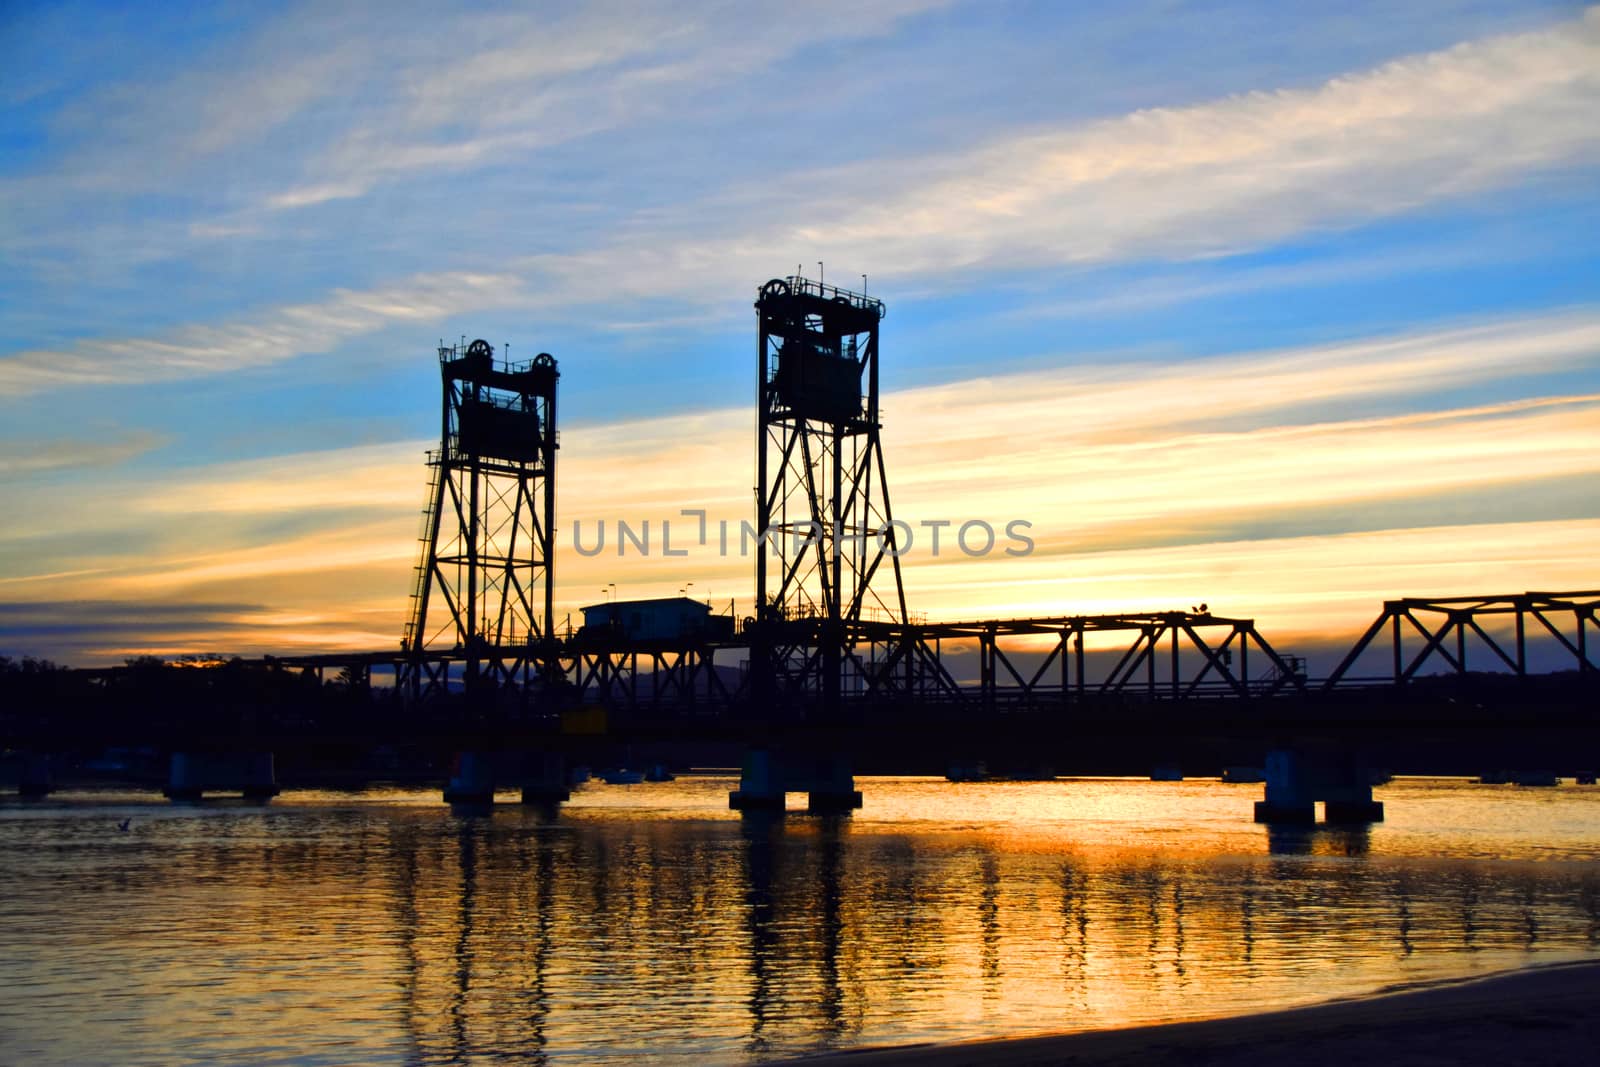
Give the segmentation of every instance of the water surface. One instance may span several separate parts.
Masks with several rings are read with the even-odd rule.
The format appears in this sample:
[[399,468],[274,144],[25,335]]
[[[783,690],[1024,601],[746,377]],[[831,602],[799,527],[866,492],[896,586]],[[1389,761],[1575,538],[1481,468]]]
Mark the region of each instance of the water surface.
[[505,803],[488,816],[451,811],[431,791],[289,792],[267,807],[225,802],[175,806],[142,795],[79,794],[0,803],[0,1061],[34,1063],[446,1063],[619,1061],[645,1054],[667,1062],[732,1063],[833,1047],[1101,1027],[1286,1006],[1393,985],[1600,953],[1600,789],[1567,785],[1553,791],[1406,779],[1379,790],[1390,819],[1369,829],[1268,830],[1249,821],[1260,786],[1111,780],[962,784],[926,779],[863,779],[866,809],[846,818],[742,818],[726,811],[727,778],[688,777],[666,784],[585,787],[554,817]]

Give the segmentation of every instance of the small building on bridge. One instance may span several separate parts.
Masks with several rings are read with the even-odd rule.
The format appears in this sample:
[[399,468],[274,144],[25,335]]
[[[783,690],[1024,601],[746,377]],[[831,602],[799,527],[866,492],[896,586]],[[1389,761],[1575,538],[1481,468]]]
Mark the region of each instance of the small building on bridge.
[[719,639],[731,637],[733,632],[732,616],[713,616],[710,605],[687,597],[666,598],[628,601],[610,601],[581,608],[585,622],[579,633],[580,638],[609,637],[640,641],[655,641],[697,638]]

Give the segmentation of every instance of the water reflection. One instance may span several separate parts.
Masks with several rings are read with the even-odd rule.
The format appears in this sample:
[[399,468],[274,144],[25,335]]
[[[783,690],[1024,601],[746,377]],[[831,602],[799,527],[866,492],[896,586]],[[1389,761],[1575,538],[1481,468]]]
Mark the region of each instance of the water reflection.
[[1063,865],[1059,881],[1061,926],[1059,937],[1063,970],[1070,1006],[1079,1012],[1087,1011],[1089,1002],[1089,919],[1088,875],[1072,862]]
[[759,1056],[768,1050],[766,1031],[768,1016],[767,1005],[772,994],[769,962],[777,945],[776,905],[773,888],[775,883],[775,851],[773,839],[783,826],[783,817],[770,812],[754,811],[745,814],[740,823],[744,842],[745,902],[748,932],[748,971],[751,989],[746,1001],[750,1017],[748,1039],[743,1046],[750,1055]]
[[1117,1023],[1219,1010],[1257,1000],[1256,983],[1286,985],[1315,973],[1315,996],[1401,977],[1418,950],[1539,949],[1553,933],[1570,949],[1594,943],[1594,874],[1584,876],[1585,897],[1571,897],[1538,868],[1490,879],[1471,865],[1404,865],[1375,871],[1347,861],[1363,852],[1345,831],[1298,835],[1292,848],[1271,850],[1297,859],[1215,864],[1119,854],[1050,862],[971,842],[958,846],[879,834],[857,838],[846,819],[806,823],[752,815],[721,835],[686,826],[517,826],[462,821],[455,829],[453,862],[416,876],[430,850],[411,848],[393,918],[408,946],[405,980],[411,1045],[419,1062],[468,1062],[493,1050],[538,1063],[552,1050],[611,1048],[618,1057],[672,1045],[758,1058],[873,1039],[951,1036],[954,1017],[982,1018],[1000,1029]]
[[469,1048],[467,1038],[467,1001],[473,970],[472,935],[476,886],[476,846],[473,822],[463,821],[457,831],[459,855],[460,889],[458,911],[459,916],[453,955],[455,984],[449,1003],[449,1031],[454,1062],[465,1062]]
[[900,829],[857,819],[659,820],[501,809],[488,819],[423,807],[297,808],[161,810],[130,834],[98,834],[75,812],[0,821],[0,862],[8,880],[0,902],[0,1036],[20,1060],[159,1059],[175,1040],[199,1060],[246,1056],[404,1063],[545,1062],[568,1057],[730,1062],[868,1042],[962,1039],[997,1032],[1116,1025],[1286,1004],[1527,959],[1530,953],[1591,952],[1600,947],[1600,874],[1590,862],[1469,862],[1376,854],[1370,831],[1340,828],[1265,831],[1255,854],[1160,851],[1008,828],[943,826]]
[[1000,946],[999,905],[1000,881],[998,864],[994,855],[986,852],[980,859],[978,911],[981,936],[981,948],[980,967],[983,978],[983,989],[986,999],[991,1001],[998,992],[998,981],[1000,977]]
[[1370,849],[1371,828],[1366,824],[1302,826],[1270,824],[1264,827],[1267,837],[1269,854],[1280,855],[1361,856],[1367,855]]
[[846,1030],[845,997],[840,974],[840,957],[844,925],[841,910],[843,847],[842,837],[849,825],[848,816],[830,816],[821,820],[819,870],[816,884],[820,908],[818,948],[821,992],[818,1007],[820,1045],[833,1047]]

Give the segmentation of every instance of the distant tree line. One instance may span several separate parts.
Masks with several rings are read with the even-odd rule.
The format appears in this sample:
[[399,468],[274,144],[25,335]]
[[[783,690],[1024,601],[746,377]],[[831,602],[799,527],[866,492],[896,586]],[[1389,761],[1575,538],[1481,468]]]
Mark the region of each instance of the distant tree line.
[[323,685],[314,670],[217,654],[196,654],[170,659],[149,655],[130,657],[118,668],[74,670],[45,659],[0,657],[0,746],[15,746],[42,734],[88,744],[141,742],[179,735],[234,738],[265,730],[311,731],[324,724],[355,725],[377,712],[375,694],[356,684],[347,671]]

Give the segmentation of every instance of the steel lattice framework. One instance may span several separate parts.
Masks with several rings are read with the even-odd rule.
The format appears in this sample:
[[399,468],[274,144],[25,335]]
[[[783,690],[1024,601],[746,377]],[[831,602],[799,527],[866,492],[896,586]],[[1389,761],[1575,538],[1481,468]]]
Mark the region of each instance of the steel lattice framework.
[[401,687],[415,696],[444,688],[449,661],[460,661],[468,690],[486,684],[522,687],[549,662],[553,598],[557,363],[546,352],[523,364],[498,363],[488,342],[478,339],[468,345],[439,347],[443,393],[441,446],[428,456],[431,478],[410,615],[402,645],[405,662]]
[[[1099,696],[1173,700],[1202,697],[1266,697],[1305,690],[1304,662],[1297,657],[1279,654],[1250,620],[1217,616],[1206,612],[1164,612],[939,623],[924,627],[920,636],[938,661],[943,643],[975,643],[979,658],[977,686],[959,691],[964,700],[989,706],[1003,701],[1041,706],[1053,698],[1065,703]],[[1046,651],[1035,666],[1025,666],[1001,645],[1003,640],[1047,638]],[[1102,639],[1098,666],[1089,666],[1084,639],[1091,634]]]
[[[756,554],[758,619],[773,637],[752,654],[763,676],[793,696],[820,697],[823,708],[836,707],[841,693],[858,682],[862,658],[854,647],[863,617],[905,623],[907,614],[880,438],[879,377],[879,324],[886,310],[879,300],[797,276],[766,282],[755,301],[759,320],[756,521],[769,546]],[[785,623],[816,631],[801,643],[785,638]],[[887,561],[893,589],[884,595],[872,585]]]
[[1520,678],[1528,673],[1528,634],[1553,638],[1555,646],[1571,656],[1571,667],[1584,674],[1600,670],[1590,653],[1590,631],[1596,629],[1600,610],[1600,591],[1529,592],[1523,594],[1485,597],[1414,598],[1386,601],[1382,612],[1323,684],[1328,690],[1353,680],[1351,669],[1388,627],[1392,672],[1384,680],[1400,685],[1414,680],[1425,667],[1445,666],[1449,673],[1460,675],[1468,673],[1468,652],[1474,646],[1491,654],[1485,661],[1493,671],[1503,667]]

